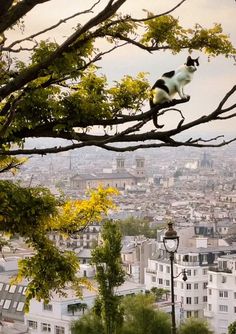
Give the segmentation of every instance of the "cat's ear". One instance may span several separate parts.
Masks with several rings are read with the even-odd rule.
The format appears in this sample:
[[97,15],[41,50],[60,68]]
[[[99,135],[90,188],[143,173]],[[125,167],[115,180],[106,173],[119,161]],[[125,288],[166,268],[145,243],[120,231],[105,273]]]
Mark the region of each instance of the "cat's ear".
[[194,59],[192,59],[190,55],[189,57],[188,55],[187,60],[185,64],[187,66],[194,66]]
[[198,65],[199,67],[199,58],[198,56],[195,60],[194,58],[194,61],[197,67]]

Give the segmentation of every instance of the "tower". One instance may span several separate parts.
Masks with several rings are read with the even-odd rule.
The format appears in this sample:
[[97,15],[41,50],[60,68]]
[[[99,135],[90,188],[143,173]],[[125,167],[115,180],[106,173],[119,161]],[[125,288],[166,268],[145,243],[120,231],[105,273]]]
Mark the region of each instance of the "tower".
[[136,176],[142,177],[145,176],[145,168],[144,170],[145,162],[145,158],[143,157],[136,157]]
[[125,160],[120,154],[116,159],[116,169],[117,173],[120,173],[125,171]]

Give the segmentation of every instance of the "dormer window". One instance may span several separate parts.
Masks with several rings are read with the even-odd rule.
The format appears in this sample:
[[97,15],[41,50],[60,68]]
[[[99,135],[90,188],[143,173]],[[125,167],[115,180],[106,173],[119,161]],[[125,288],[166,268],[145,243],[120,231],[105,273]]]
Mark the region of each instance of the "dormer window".
[[223,260],[219,261],[219,268],[220,270],[224,270],[227,269],[227,261],[221,261]]

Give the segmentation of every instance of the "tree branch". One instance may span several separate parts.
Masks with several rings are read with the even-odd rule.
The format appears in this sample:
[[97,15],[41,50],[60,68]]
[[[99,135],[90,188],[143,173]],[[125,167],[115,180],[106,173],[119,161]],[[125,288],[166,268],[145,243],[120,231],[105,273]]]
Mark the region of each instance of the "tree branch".
[[[57,58],[71,46],[79,37],[92,28],[97,25],[106,20],[114,14],[115,14],[118,9],[126,0],[117,0],[115,1],[109,1],[106,7],[97,14],[81,27],[78,28],[74,34],[73,34],[64,42],[52,53],[41,62],[30,67],[24,70],[13,80],[4,86],[0,88],[0,101],[2,100],[10,94],[15,91],[21,89],[24,85],[38,77],[39,72],[46,68]],[[49,1],[50,0],[41,0],[37,1],[29,0],[29,3],[37,3]]]
[[37,5],[43,3],[50,1],[51,0],[22,0],[13,6],[12,7],[13,1],[8,1],[8,3],[7,10],[0,11],[0,34],[4,32],[6,30],[10,28],[20,19],[33,8]]
[[166,11],[160,14],[155,15],[151,15],[145,18],[136,19],[131,17],[130,18],[131,21],[134,22],[143,22],[147,21],[152,20],[159,17],[170,14],[172,12],[182,5],[186,0],[183,0],[181,1],[175,6],[169,10]]
[[[38,137],[38,136],[42,137],[61,138],[69,140],[75,140],[78,142],[67,146],[42,149],[33,149],[11,150],[7,152],[0,151],[0,154],[4,155],[33,154],[40,154],[53,153],[65,151],[86,146],[96,146],[115,151],[128,151],[146,147],[146,148],[153,147],[173,146],[212,147],[220,147],[236,140],[235,138],[227,141],[222,141],[219,143],[212,144],[212,141],[215,141],[223,137],[220,136],[206,140],[201,138],[195,139],[190,138],[188,141],[177,141],[172,138],[174,136],[196,126],[218,119],[226,111],[222,108],[229,98],[233,95],[236,90],[236,85],[224,96],[215,111],[206,116],[206,115],[188,123],[184,124],[180,121],[176,128],[165,131],[151,131],[142,133],[138,133],[146,123],[152,118],[152,113],[158,113],[162,108],[166,108],[181,103],[186,102],[186,100],[174,100],[170,103],[166,103],[159,105],[145,113],[133,116],[123,115],[123,119],[115,119],[99,121],[97,125],[102,123],[108,125],[122,124],[136,120],[138,123],[116,134],[111,134],[99,135],[83,133],[69,132],[64,132],[58,133],[53,131],[53,127],[55,124],[42,125],[34,129],[25,129],[14,134],[17,138]],[[119,148],[115,146],[109,146],[110,143],[127,143],[130,142],[150,142],[146,144],[128,146]],[[234,103],[231,107],[226,108],[227,111],[232,109],[236,107]],[[165,112],[171,111],[173,109],[169,109],[162,111]],[[86,124],[86,127],[90,126],[92,124]],[[234,112],[232,117],[236,116]],[[152,141],[155,141],[155,143],[149,143]],[[181,113],[181,111],[177,109],[176,110]],[[156,143],[158,140],[161,143]],[[85,124],[83,126],[85,129]]]
[[76,13],[70,16],[60,20],[55,24],[47,28],[29,36],[22,39],[17,40],[13,42],[9,45],[5,47],[2,48],[2,51],[9,51],[14,52],[18,52],[23,49],[22,48],[15,50],[11,49],[16,45],[19,44],[25,41],[32,41],[34,38],[39,36],[58,27],[62,24],[74,18],[84,14],[91,13],[96,6],[98,4],[102,1],[100,0],[99,0],[93,4],[90,8],[84,11]]

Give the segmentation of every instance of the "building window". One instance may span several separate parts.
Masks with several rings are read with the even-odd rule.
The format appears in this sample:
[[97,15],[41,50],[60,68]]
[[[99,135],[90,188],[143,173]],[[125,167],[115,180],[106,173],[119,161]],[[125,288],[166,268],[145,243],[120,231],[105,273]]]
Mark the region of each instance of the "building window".
[[166,286],[170,286],[170,281],[168,280],[166,280]]
[[160,264],[159,267],[159,271],[162,272],[163,272],[163,265]]
[[65,328],[61,326],[55,326],[55,334],[64,334],[65,332]]
[[18,289],[18,293],[22,293],[23,289],[23,286],[19,286]]
[[199,316],[199,311],[194,311],[194,318],[198,318]]
[[212,311],[212,304],[208,304],[208,310],[211,311]]
[[3,309],[9,309],[11,302],[11,300],[5,300],[3,307]]
[[187,290],[191,290],[191,285],[192,284],[188,283],[186,285]]
[[211,294],[212,296],[212,290],[210,289],[208,291],[210,296]]
[[207,287],[208,283],[206,282],[204,282],[203,285],[203,289],[207,289]]
[[45,304],[44,302],[43,306],[43,310],[50,311],[52,311],[52,304]]
[[198,283],[194,283],[194,289],[198,289]]
[[37,322],[36,321],[28,320],[28,325],[29,329],[31,329],[36,330],[37,328]]
[[236,300],[236,292],[234,292],[234,297]]
[[207,275],[208,271],[207,267],[206,269],[205,267],[203,270],[203,275]]
[[226,283],[227,279],[226,276],[222,276],[222,283]]
[[187,271],[187,276],[191,276],[191,270],[189,268]]
[[194,304],[198,304],[198,297],[194,297]]
[[[207,254],[202,254],[202,261],[203,263],[207,263]],[[203,269],[203,273],[204,275],[204,270],[206,269]]]
[[186,297],[186,304],[191,304],[191,297]]
[[161,278],[159,278],[159,284],[163,284],[163,279]]
[[219,305],[219,311],[222,312],[228,312],[228,306],[226,305]]
[[198,256],[196,255],[188,257],[190,258],[190,262],[196,263],[198,260]]
[[41,327],[42,332],[51,332],[51,325],[47,323],[43,323],[42,322]]
[[192,312],[190,311],[188,311],[186,312],[187,318],[190,318],[192,316]]
[[234,313],[236,313],[236,307],[234,307]]
[[223,260],[219,261],[219,269],[220,269],[222,270],[227,269],[227,261],[221,261]]
[[16,285],[11,285],[9,291],[9,293],[14,293],[16,289]]
[[212,282],[212,275],[210,273],[209,277],[209,281]]
[[19,302],[17,307],[16,310],[20,312],[23,311],[24,306],[24,302]]
[[170,267],[168,265],[166,268],[166,272],[169,273],[170,273]]
[[152,276],[152,282],[156,282],[156,277],[154,276]]
[[184,287],[184,285],[182,281],[181,283],[181,289],[185,288]]
[[219,293],[219,297],[224,298],[228,298],[228,291],[226,291],[220,290]]
[[203,296],[203,302],[207,302],[207,296]]

